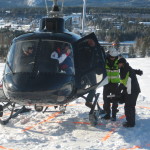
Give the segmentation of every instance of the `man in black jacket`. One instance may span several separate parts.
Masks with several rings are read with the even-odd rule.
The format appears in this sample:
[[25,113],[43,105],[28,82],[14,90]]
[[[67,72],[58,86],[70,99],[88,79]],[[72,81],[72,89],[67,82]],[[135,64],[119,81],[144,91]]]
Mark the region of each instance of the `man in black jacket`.
[[137,99],[140,92],[141,92],[139,84],[137,79],[136,74],[141,75],[144,73],[140,70],[136,70],[129,66],[129,65],[126,60],[127,59],[121,58],[118,61],[118,66],[120,69],[120,84],[118,88],[117,87],[116,95],[120,95],[122,92],[123,90],[124,95],[125,107],[124,105],[125,113],[125,114],[127,122],[123,123],[123,126],[126,127],[134,127],[135,125],[135,108]]

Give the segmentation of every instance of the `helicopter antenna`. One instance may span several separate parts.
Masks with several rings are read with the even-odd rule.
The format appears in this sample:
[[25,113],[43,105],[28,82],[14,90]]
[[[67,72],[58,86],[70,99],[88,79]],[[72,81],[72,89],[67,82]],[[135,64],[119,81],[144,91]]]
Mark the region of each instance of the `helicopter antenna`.
[[57,11],[55,12],[59,11],[58,2],[58,0],[53,0],[52,12],[53,11]]
[[83,10],[82,23],[82,35],[84,35],[85,22],[86,12],[86,0],[83,0]]
[[52,9],[50,12],[50,15],[53,17],[58,17],[62,16],[62,14],[59,9],[58,4],[58,0],[53,0],[53,4]]
[[45,0],[45,4],[47,13],[47,17],[49,14],[47,2],[47,0]]
[[62,0],[62,3],[61,12],[63,12],[64,4],[64,0]]

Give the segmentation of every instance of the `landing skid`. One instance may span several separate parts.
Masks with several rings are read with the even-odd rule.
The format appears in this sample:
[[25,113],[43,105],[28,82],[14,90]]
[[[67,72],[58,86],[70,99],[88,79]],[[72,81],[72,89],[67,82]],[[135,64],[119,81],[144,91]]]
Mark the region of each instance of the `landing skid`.
[[[96,93],[98,94],[95,94],[95,97],[94,102],[91,109],[89,113],[89,120],[92,126],[96,126],[98,123],[98,119],[100,115],[105,113],[103,109],[99,106],[98,101],[98,100],[100,93]],[[96,108],[97,105],[97,110],[95,110]]]
[[[1,103],[4,105],[0,105],[0,124],[5,125],[9,122],[9,120],[16,117],[20,114],[25,112],[29,112],[31,109],[24,108],[26,107],[24,106],[20,107],[22,108],[16,109],[15,110],[15,105],[17,104],[9,102],[8,102],[6,103]],[[7,110],[7,114],[6,112]]]
[[[95,94],[95,95],[94,99],[95,97],[94,102],[92,106],[91,108],[90,106],[91,109],[89,113],[89,120],[92,126],[96,126],[98,123],[98,119],[100,115],[105,114],[105,112],[99,105],[98,100],[100,93],[99,93]],[[86,101],[86,97],[84,96],[81,97],[84,98]],[[96,109],[97,106],[97,111]]]
[[[1,102],[0,105],[0,124],[5,125],[13,118],[17,117],[19,114],[31,111],[31,109],[24,107],[26,106],[21,106],[21,108],[19,108],[15,109],[16,105],[15,103],[9,102]],[[58,106],[59,107],[59,111],[63,113],[65,113],[67,105],[66,103],[66,105],[54,106],[55,110]],[[35,106],[36,108],[35,110],[39,112],[43,110],[43,109],[42,105],[41,107],[39,106]],[[44,111],[43,112],[43,113],[48,112],[54,112],[52,111],[47,111],[48,107],[46,107]],[[17,106],[18,108],[18,105]]]
[[[68,104],[66,104],[64,105],[54,106],[55,109],[59,108],[59,111],[63,113],[64,115],[66,111],[66,108]],[[47,107],[46,107],[43,112],[43,113],[48,112],[53,112],[55,111],[50,111],[46,110],[49,108]]]

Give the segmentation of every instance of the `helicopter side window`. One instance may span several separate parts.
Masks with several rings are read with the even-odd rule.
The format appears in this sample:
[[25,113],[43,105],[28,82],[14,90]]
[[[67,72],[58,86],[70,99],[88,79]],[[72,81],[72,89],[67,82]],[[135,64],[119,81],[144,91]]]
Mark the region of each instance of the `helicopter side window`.
[[81,74],[83,74],[81,78],[81,87],[86,89],[97,84],[97,80],[95,71],[93,69],[95,64],[93,62],[95,58],[94,59],[94,54],[95,42],[91,39],[87,39],[85,40],[80,43],[79,42],[78,49],[78,58],[79,72],[80,70]]
[[13,72],[13,66],[14,54],[15,44],[12,44],[8,53],[7,60],[5,67],[5,74]]
[[14,54],[15,44],[11,44],[13,45],[11,46],[7,57],[7,61],[8,61],[10,66],[13,67],[13,62]]
[[77,69],[80,76],[77,78],[79,78],[78,80],[81,89],[86,89],[90,88],[94,86],[100,85],[106,75],[105,65],[105,61],[103,55],[103,50],[99,44],[94,33],[91,34],[86,36],[78,41],[77,42],[75,46],[76,46],[76,53],[75,58],[77,63],[76,64],[76,69]]
[[[84,42],[79,43],[78,48],[78,55],[79,59],[78,60],[78,64],[80,64],[80,71],[83,72],[87,72],[92,69],[93,69],[94,65],[93,60],[94,62],[94,58],[93,54],[94,56],[94,51],[95,45],[94,41],[90,39],[87,39],[83,41]],[[82,64],[81,62],[82,59]]]

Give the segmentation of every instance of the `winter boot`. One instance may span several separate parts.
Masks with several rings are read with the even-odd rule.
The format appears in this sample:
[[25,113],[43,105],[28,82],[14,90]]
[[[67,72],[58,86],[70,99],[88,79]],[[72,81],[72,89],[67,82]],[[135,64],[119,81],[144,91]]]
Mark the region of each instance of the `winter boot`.
[[123,127],[127,128],[136,126],[127,122],[124,122],[123,125]]
[[109,120],[110,118],[110,114],[106,114],[105,116],[100,119],[102,119]]
[[3,107],[4,106],[0,105],[0,117],[4,116],[3,115]]
[[116,121],[116,113],[112,113],[112,116],[111,121]]
[[119,111],[119,109],[116,109],[116,113],[120,112]]
[[116,117],[112,117],[111,120],[112,121],[116,121]]
[[88,102],[88,100],[85,104],[87,107],[92,108],[93,104],[92,106],[92,102]]

